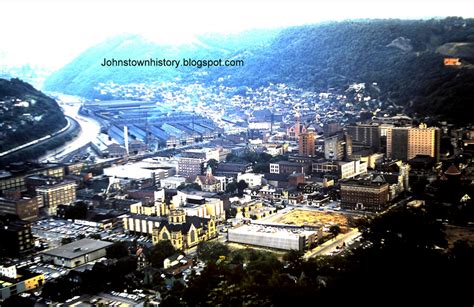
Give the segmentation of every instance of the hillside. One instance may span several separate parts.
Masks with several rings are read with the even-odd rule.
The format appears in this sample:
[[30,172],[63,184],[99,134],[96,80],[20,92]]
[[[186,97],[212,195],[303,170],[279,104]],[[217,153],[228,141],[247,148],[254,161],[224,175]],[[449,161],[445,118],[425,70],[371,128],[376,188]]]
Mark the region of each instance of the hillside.
[[179,68],[165,67],[104,67],[100,65],[104,58],[127,59],[180,59],[184,58],[201,59],[231,58],[242,50],[268,45],[271,38],[275,36],[278,30],[255,30],[227,36],[208,34],[197,37],[190,43],[178,46],[158,44],[137,35],[122,35],[107,40],[89,49],[47,79],[44,84],[44,90],[57,91],[92,98],[99,94],[93,89],[101,82],[112,81],[119,84],[154,81],[172,81],[191,82],[199,78],[204,69],[198,70],[188,67]]
[[[454,18],[409,21],[397,20],[367,20],[335,22],[289,28],[279,31],[258,33],[250,31],[243,35],[226,38],[216,35],[201,37],[195,43],[179,47],[160,46],[136,37],[130,39],[117,38],[92,48],[51,76],[44,86],[49,90],[62,90],[68,93],[94,97],[98,94],[93,88],[100,82],[112,81],[121,84],[136,82],[180,80],[184,82],[199,80],[209,84],[223,82],[228,85],[256,87],[270,83],[284,83],[309,90],[326,91],[331,88],[342,92],[352,83],[376,83],[381,90],[377,98],[407,107],[408,112],[420,112],[436,119],[454,120],[458,123],[472,122],[467,114],[472,114],[473,108],[470,100],[474,93],[473,70],[474,57],[472,45],[474,41],[474,20]],[[125,58],[159,56],[203,58],[226,58],[237,57],[245,60],[245,67],[198,69],[128,68],[98,68],[98,64],[105,56]],[[462,67],[445,67],[442,60],[447,56],[460,56],[463,63]]]
[[0,79],[0,152],[4,151],[52,133],[60,129],[66,125],[66,120],[56,101],[43,94],[35,89],[29,84],[17,79],[5,80],[7,79]]
[[[379,99],[410,107],[408,111],[419,112],[461,122],[473,122],[467,114],[472,114],[472,104],[470,100],[474,93],[474,71],[471,65],[474,59],[471,44],[474,40],[474,20],[462,20],[454,19],[414,21],[388,20],[333,23],[317,26],[296,27],[282,31],[265,53],[259,54],[248,60],[244,68],[237,70],[231,82],[235,85],[245,84],[250,79],[252,83],[263,84],[267,82],[284,82],[296,86],[323,92],[329,88],[344,89],[353,82],[365,82],[369,84],[376,82],[381,91]],[[464,65],[460,67],[444,67],[443,60],[445,55],[440,53],[447,49],[451,51],[450,56],[460,56]]]

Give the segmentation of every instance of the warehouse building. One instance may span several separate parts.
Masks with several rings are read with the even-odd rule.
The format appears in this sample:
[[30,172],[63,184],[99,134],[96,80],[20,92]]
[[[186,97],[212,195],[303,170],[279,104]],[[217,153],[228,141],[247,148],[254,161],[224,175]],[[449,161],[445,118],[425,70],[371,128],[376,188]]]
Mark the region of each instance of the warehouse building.
[[114,243],[97,240],[94,240],[85,238],[68,244],[63,245],[57,248],[46,251],[42,253],[42,260],[45,262],[50,262],[58,266],[62,266],[70,268],[74,268],[92,261],[102,258],[106,255],[106,249]]
[[318,231],[308,230],[298,227],[280,227],[250,224],[252,225],[244,225],[234,229],[229,229],[228,234],[228,241],[237,243],[253,245],[284,250],[297,250],[302,251],[309,247],[309,245],[317,240]]

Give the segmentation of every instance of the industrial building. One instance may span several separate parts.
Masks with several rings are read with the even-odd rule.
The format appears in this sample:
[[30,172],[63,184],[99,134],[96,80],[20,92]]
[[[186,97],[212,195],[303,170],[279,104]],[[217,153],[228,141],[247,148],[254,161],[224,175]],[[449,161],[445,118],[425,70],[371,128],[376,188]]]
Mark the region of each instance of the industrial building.
[[[220,135],[220,131],[211,120],[194,114],[183,112],[176,112],[163,106],[157,106],[155,102],[145,101],[114,100],[97,102],[93,101],[85,102],[81,108],[81,112],[94,117],[101,122],[107,127],[107,134],[121,145],[125,146],[126,139],[139,141],[148,149],[154,149],[166,147],[174,147],[183,145],[187,145],[215,138]],[[127,127],[126,136],[124,134],[124,127]],[[129,149],[133,153],[133,147]]]

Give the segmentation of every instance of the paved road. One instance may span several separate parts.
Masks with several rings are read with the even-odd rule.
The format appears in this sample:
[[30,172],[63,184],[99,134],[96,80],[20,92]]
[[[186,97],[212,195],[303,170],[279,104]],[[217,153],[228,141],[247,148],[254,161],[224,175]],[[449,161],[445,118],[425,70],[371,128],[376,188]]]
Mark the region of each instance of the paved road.
[[349,232],[345,234],[341,234],[337,236],[337,237],[325,242],[312,250],[307,252],[304,256],[306,259],[320,255],[327,255],[337,250],[337,246],[341,246],[343,243],[355,239],[362,234],[356,229],[354,229]]

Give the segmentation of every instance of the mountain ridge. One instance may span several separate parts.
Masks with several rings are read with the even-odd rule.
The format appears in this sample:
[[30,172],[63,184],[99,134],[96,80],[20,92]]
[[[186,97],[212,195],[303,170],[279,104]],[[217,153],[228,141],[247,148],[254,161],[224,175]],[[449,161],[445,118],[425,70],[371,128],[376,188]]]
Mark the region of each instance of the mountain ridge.
[[[273,83],[284,83],[309,90],[322,91],[333,89],[344,91],[351,83],[377,83],[381,91],[379,99],[407,106],[407,110],[414,114],[424,111],[425,107],[434,101],[426,115],[441,119],[455,119],[463,106],[469,108],[469,96],[473,88],[471,63],[474,59],[471,48],[463,48],[462,67],[444,67],[443,62],[445,55],[439,53],[453,44],[474,44],[474,19],[453,18],[421,20],[368,20],[329,22],[320,24],[291,27],[272,32],[260,32],[260,37],[251,32],[230,36],[211,34],[198,37],[207,47],[183,46],[174,51],[166,46],[146,43],[135,37],[127,48],[118,49],[109,44],[100,44],[88,50],[69,64],[51,76],[45,83],[46,89],[95,98],[99,97],[93,88],[100,82],[112,81],[119,84],[156,81],[203,82],[209,84],[256,87]],[[128,58],[141,57],[145,54],[156,56],[203,58],[241,58],[245,60],[244,67],[225,67],[202,69],[185,68],[181,69],[148,68],[122,68],[98,69],[94,65],[104,54]],[[471,122],[467,116],[460,116],[460,123]],[[455,106],[446,108],[445,104]]]

